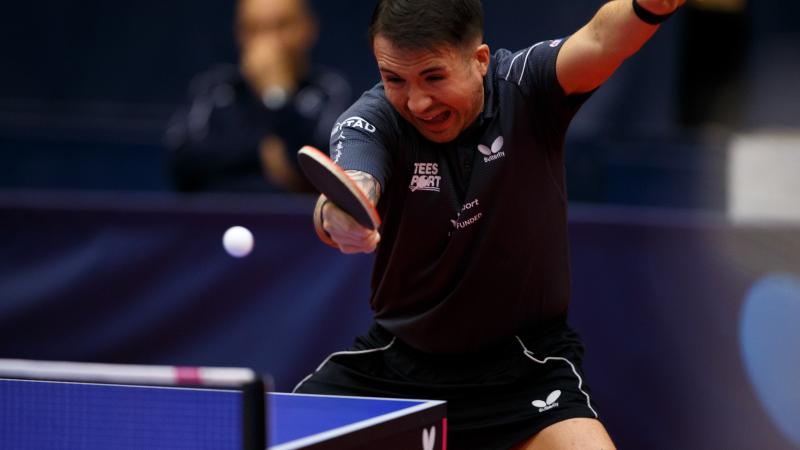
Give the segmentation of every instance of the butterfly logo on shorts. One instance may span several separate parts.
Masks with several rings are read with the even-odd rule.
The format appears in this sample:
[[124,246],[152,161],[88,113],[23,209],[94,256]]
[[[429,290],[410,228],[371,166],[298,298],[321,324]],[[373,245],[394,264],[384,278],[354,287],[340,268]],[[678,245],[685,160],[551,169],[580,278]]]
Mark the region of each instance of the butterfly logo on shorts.
[[539,400],[534,400],[532,403],[533,406],[539,408],[539,412],[543,412],[559,406],[557,402],[561,394],[561,390],[555,390],[548,395],[545,401]]
[[504,145],[504,139],[501,135],[494,140],[494,141],[490,147],[482,144],[478,145],[478,151],[484,155],[484,162],[488,163],[489,162],[505,157],[505,153],[501,151]]

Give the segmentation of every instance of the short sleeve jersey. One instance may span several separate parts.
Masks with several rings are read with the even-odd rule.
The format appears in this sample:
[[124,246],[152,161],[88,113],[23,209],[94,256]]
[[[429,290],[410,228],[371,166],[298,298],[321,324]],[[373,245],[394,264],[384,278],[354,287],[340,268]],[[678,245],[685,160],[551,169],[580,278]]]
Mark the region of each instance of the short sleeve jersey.
[[368,91],[340,117],[331,134],[330,156],[346,170],[359,170],[373,175],[383,187],[378,209],[383,221],[372,278],[371,304],[376,322],[413,347],[431,353],[458,353],[478,351],[523,329],[530,329],[566,315],[570,294],[569,256],[563,145],[568,124],[588,95],[566,96],[556,78],[555,61],[563,39],[541,42],[517,52],[498,50],[492,57],[484,83],[484,109],[475,122],[452,142],[441,144],[427,140],[395,111],[385,96],[381,83]]

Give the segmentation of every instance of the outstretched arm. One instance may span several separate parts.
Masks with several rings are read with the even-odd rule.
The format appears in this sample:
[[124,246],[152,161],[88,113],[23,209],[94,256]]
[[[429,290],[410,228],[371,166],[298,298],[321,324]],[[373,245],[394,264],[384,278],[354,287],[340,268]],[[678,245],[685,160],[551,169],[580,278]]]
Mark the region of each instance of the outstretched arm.
[[[317,203],[314,213],[314,219],[315,227],[319,236],[326,244],[339,249],[344,253],[370,253],[374,251],[380,240],[380,234],[375,230],[370,230],[361,226],[351,217],[321,195]],[[353,170],[345,171],[355,182],[371,202],[373,206],[377,205],[380,195],[380,185],[374,177],[364,172]]]
[[[598,87],[610,77],[623,61],[638,51],[657,30],[659,26],[644,21],[657,22],[660,16],[667,16],[684,4],[686,0],[612,0],[602,6],[591,20],[568,39],[560,50],[556,64],[557,77],[566,94],[589,92]],[[638,13],[634,9],[634,1],[638,6]]]

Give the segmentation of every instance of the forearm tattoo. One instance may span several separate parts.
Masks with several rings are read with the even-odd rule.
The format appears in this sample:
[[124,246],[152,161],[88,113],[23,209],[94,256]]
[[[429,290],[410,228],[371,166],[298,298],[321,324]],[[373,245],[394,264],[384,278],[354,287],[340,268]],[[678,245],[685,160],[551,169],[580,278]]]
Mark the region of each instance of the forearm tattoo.
[[356,183],[372,203],[373,205],[377,205],[380,195],[380,185],[374,177],[364,172],[353,170],[347,170],[346,172]]

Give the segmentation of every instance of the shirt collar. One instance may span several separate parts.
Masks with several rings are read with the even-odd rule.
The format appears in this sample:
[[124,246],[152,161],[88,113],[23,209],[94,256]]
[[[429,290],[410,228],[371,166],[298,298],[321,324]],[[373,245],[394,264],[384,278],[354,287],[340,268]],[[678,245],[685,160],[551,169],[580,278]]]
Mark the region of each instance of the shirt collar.
[[486,122],[495,116],[497,110],[496,85],[495,71],[497,62],[496,58],[492,55],[486,75],[485,74],[483,83],[484,95],[484,107],[480,116],[483,122]]

